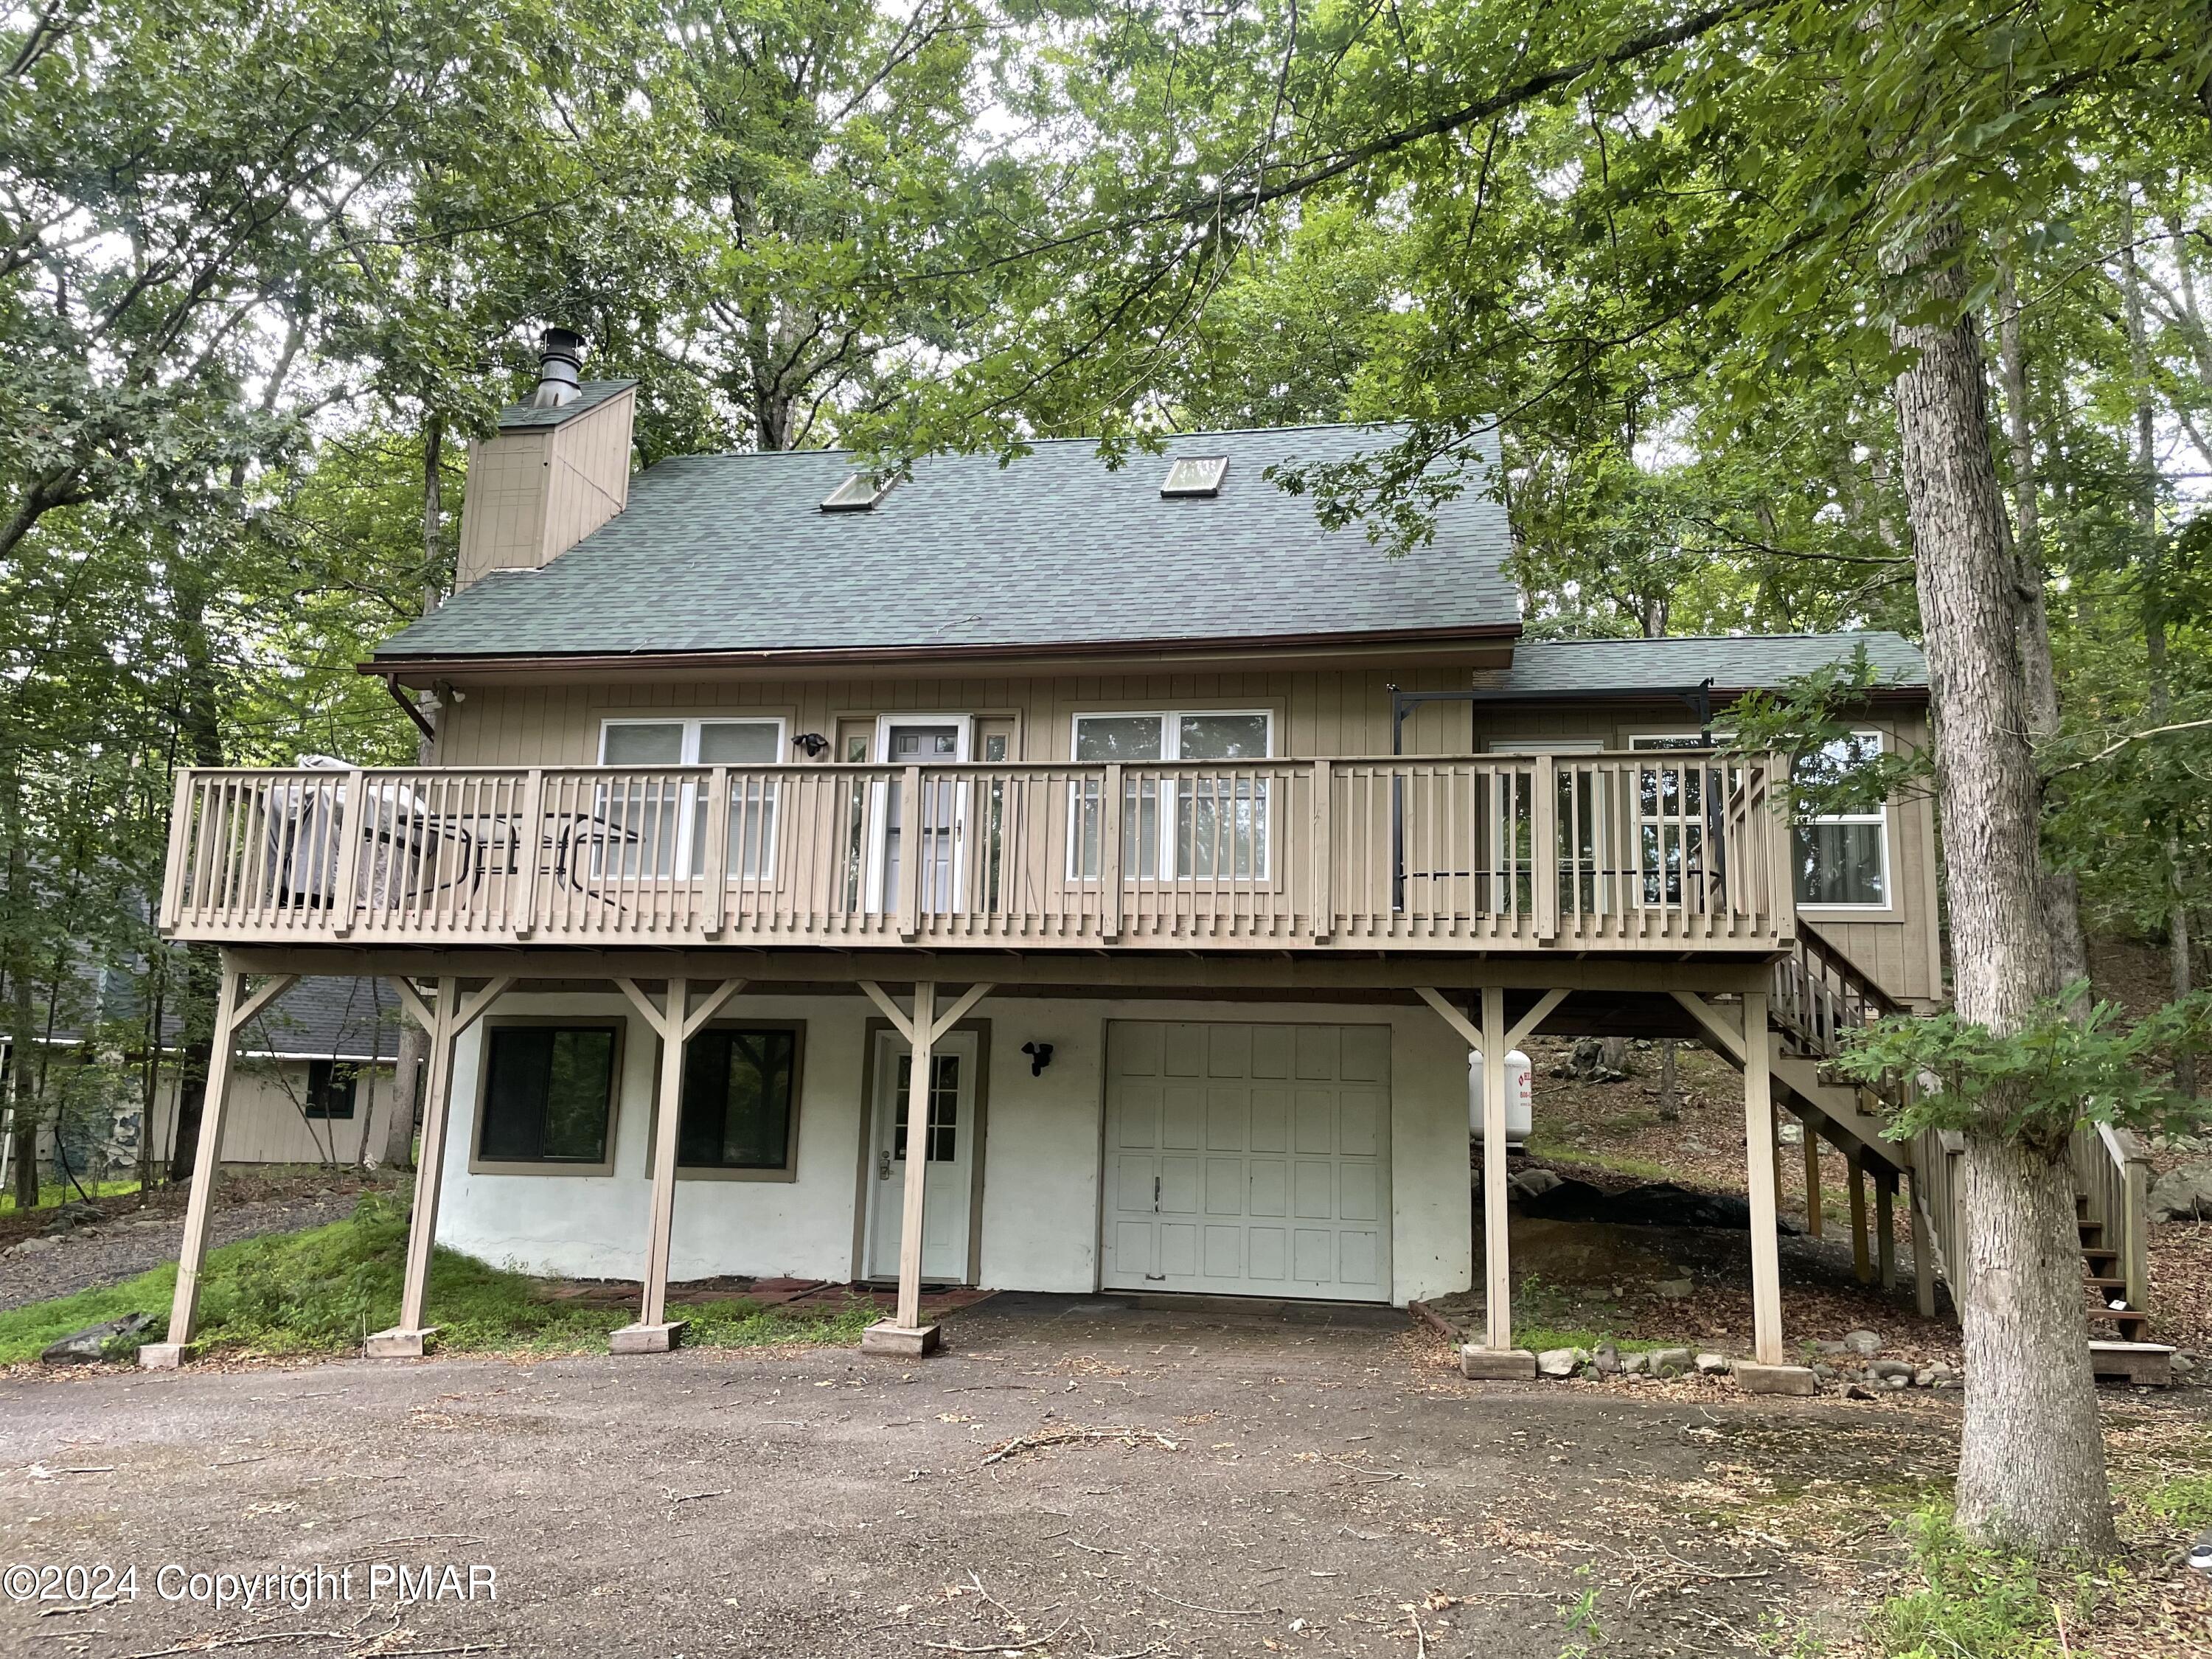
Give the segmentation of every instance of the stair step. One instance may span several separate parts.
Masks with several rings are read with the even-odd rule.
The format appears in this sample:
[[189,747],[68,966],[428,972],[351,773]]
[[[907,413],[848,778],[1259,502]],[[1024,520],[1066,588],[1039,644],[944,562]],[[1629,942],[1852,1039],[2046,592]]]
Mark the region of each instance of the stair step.
[[2171,1362],[2173,1348],[2163,1345],[2093,1340],[2089,1344],[2094,1371],[2099,1378],[2122,1382],[2141,1386],[2170,1386],[2172,1381]]
[[2096,1290],[2102,1295],[2108,1295],[2112,1292],[2125,1292],[2127,1281],[2123,1278],[2099,1276],[2086,1277],[2085,1282],[2088,1286]]
[[2083,1243],[2101,1243],[2104,1233],[2105,1223],[2083,1219],[2077,1222],[2077,1230]]
[[2121,1255],[2116,1248],[2085,1245],[2081,1251],[2086,1265],[2092,1267],[2117,1265]]
[[2092,1321],[2100,1320],[2118,1325],[2129,1340],[2140,1340],[2150,1323],[2150,1316],[2146,1312],[2136,1309],[2117,1310],[2098,1304],[2087,1311]]

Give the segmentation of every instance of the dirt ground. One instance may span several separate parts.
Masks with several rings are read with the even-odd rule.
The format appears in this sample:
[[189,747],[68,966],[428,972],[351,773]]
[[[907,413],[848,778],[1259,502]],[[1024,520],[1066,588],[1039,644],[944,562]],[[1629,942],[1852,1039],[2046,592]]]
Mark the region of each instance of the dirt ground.
[[[1601,1653],[1648,1656],[1765,1651],[1785,1628],[1825,1632],[1841,1654],[1901,1560],[1888,1519],[1942,1480],[1954,1452],[1952,1401],[1748,1401],[1724,1384],[1690,1381],[1629,1394],[1578,1384],[1474,1384],[1460,1380],[1443,1346],[1381,1310],[1142,1310],[1112,1298],[1000,1297],[949,1322],[949,1352],[926,1363],[885,1361],[842,1350],[505,1363],[462,1360],[20,1377],[0,1382],[0,1564],[137,1566],[136,1601],[0,1603],[0,1651],[97,1659],[252,1647],[269,1656],[490,1652],[898,1656],[1498,1655],[1552,1659],[1578,1641]],[[350,1565],[354,1600],[247,1609],[192,1601],[191,1575]],[[2160,1565],[2153,1537],[2141,1562],[2169,1632],[2098,1652],[2180,1655],[2212,1636],[2212,1586]],[[2115,1436],[2166,1449],[2203,1432],[2196,1414],[2133,1396],[2113,1403]],[[398,1607],[389,1580],[369,1599],[377,1563],[459,1570],[444,1599]],[[471,1566],[493,1569],[497,1600],[460,1598]]]

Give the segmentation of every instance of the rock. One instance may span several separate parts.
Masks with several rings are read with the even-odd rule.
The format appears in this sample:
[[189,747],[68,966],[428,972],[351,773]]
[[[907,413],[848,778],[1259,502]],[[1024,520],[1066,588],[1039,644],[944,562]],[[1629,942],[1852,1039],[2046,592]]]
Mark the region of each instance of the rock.
[[1609,1340],[1598,1345],[1592,1353],[1591,1363],[1593,1369],[1601,1375],[1617,1375],[1623,1370],[1623,1362],[1616,1345]]
[[1573,1376],[1581,1362],[1582,1351],[1573,1348],[1560,1348],[1540,1352],[1537,1356],[1537,1369],[1540,1375],[1551,1377],[1566,1377]]
[[1844,1399],[1871,1401],[1875,1397],[1873,1392],[1863,1384],[1856,1382],[1844,1383],[1840,1392]]
[[137,1335],[148,1329],[154,1323],[151,1315],[134,1313],[114,1321],[88,1328],[58,1340],[46,1347],[40,1355],[41,1362],[51,1364],[96,1363],[102,1359],[109,1342]]
[[8,1253],[13,1255],[30,1255],[41,1253],[52,1249],[60,1242],[57,1235],[40,1235],[26,1238],[11,1247]]
[[1702,1376],[1717,1376],[1728,1374],[1732,1364],[1725,1355],[1707,1352],[1697,1353],[1694,1361],[1697,1371]]
[[76,1200],[62,1205],[56,1212],[58,1221],[71,1227],[92,1225],[103,1222],[107,1218],[104,1212],[88,1201]]
[[1923,1388],[1932,1388],[1936,1381],[1936,1373],[1933,1368],[1924,1368],[1914,1374],[1913,1382],[1915,1386]]
[[1672,1347],[1652,1351],[1648,1359],[1651,1374],[1660,1376],[1680,1376],[1691,1370],[1694,1363],[1694,1358],[1691,1350],[1685,1347]]
[[1911,1364],[1896,1360],[1875,1359],[1866,1367],[1867,1375],[1873,1379],[1887,1382],[1900,1376],[1909,1381],[1915,1376],[1915,1369]]
[[2173,1376],[2185,1377],[2194,1375],[2198,1367],[2198,1359],[2188,1351],[2177,1351],[2169,1358],[2169,1365]]
[[2148,1195],[2148,1209],[2152,1220],[2212,1219],[2212,1161],[2180,1165],[2165,1175],[2152,1185]]
[[1863,1357],[1870,1357],[1878,1352],[1882,1346],[1882,1340],[1877,1333],[1865,1329],[1856,1329],[1846,1334],[1841,1340],[1843,1350]]
[[1685,1299],[1694,1292],[1694,1282],[1691,1278],[1682,1277],[1678,1279],[1659,1281],[1653,1287],[1657,1295],[1667,1299]]
[[1509,1191],[1515,1195],[1526,1199],[1538,1197],[1562,1185],[1564,1179],[1553,1170],[1539,1167],[1530,1167],[1512,1175],[1508,1182]]
[[1621,1357],[1620,1364],[1623,1375],[1640,1378],[1649,1367],[1649,1355],[1642,1352],[1635,1352]]
[[1837,1374],[1834,1368],[1825,1364],[1817,1363],[1810,1368],[1817,1380],[1823,1382],[1832,1380]]
[[1886,1380],[1886,1386],[1893,1390],[1899,1390],[1908,1389],[1911,1386],[1911,1378],[1910,1374],[1902,1376],[1890,1376]]
[[1778,1134],[1778,1144],[1790,1146],[1801,1146],[1803,1140],[1804,1131],[1802,1124],[1793,1120],[1785,1121],[1780,1126]]

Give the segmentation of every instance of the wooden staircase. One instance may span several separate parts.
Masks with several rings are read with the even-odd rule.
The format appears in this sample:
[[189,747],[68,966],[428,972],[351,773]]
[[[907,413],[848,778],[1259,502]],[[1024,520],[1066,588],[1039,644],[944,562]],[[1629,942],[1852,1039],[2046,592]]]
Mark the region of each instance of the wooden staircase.
[[[1862,1168],[1874,1173],[1878,1196],[1909,1181],[1917,1286],[1922,1312],[1933,1316],[1933,1279],[1940,1275],[1956,1306],[1966,1289],[1958,1169],[1964,1142],[1954,1131],[1926,1131],[1902,1144],[1881,1138],[1881,1123],[1910,1098],[1911,1079],[1865,1086],[1835,1079],[1824,1069],[1849,1030],[1906,1012],[1819,931],[1800,919],[1790,954],[1776,964],[1770,1000],[1770,1038],[1777,1103],[1798,1115],[1808,1139],[1816,1134],[1838,1147],[1852,1164],[1855,1192]],[[2164,1381],[2166,1349],[2148,1342],[2148,1160],[2130,1136],[2107,1125],[2077,1127],[2068,1156],[2076,1185],[2076,1212],[2092,1336],[2108,1330],[2115,1340],[2092,1340],[2100,1373],[2138,1381]],[[1887,1237],[1886,1203],[1880,1231]]]

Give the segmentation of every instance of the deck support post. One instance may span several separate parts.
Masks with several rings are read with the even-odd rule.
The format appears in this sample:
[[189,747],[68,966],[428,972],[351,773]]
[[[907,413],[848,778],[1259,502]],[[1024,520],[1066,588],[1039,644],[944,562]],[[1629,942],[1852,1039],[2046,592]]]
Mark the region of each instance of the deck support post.
[[[1486,1335],[1484,1347],[1462,1352],[1462,1370],[1468,1376],[1496,1378],[1534,1375],[1534,1356],[1512,1348],[1510,1221],[1507,1200],[1505,1054],[1528,1037],[1567,995],[1565,989],[1547,990],[1518,1023],[1508,1027],[1502,986],[1484,987],[1479,994],[1482,1023],[1478,1027],[1436,988],[1423,986],[1416,993],[1483,1059],[1483,1187]],[[1510,1363],[1502,1364],[1495,1356],[1512,1356]]]
[[1917,1165],[1910,1175],[1909,1215],[1911,1226],[1916,1305],[1922,1317],[1933,1319],[1936,1314],[1933,1248],[1921,1175]]
[[691,981],[680,975],[669,978],[664,1007],[657,1007],[632,979],[620,978],[616,983],[660,1039],[660,1063],[653,1152],[652,1183],[647,1249],[639,1321],[612,1334],[609,1346],[612,1353],[665,1352],[678,1346],[687,1322],[668,1322],[665,1312],[672,1246],[675,1184],[680,1151],[681,1098],[689,1041],[741,990],[746,981],[729,979],[714,988],[696,1012],[690,1006]]
[[1805,1121],[1802,1146],[1807,1195],[1807,1233],[1815,1239],[1824,1237],[1824,1220],[1820,1137],[1813,1123]]
[[1875,1206],[1875,1236],[1878,1281],[1884,1290],[1893,1290],[1897,1284],[1893,1218],[1893,1200],[1898,1180],[1894,1171],[1884,1170],[1876,1171],[1874,1177]]
[[936,982],[915,982],[910,1016],[874,981],[861,981],[861,988],[883,1011],[910,1048],[904,1156],[906,1165],[902,1204],[900,1271],[895,1319],[873,1324],[863,1334],[863,1352],[918,1358],[936,1351],[941,1340],[939,1327],[921,1325],[921,1273],[928,1145],[928,1121],[935,1048],[993,988],[989,982],[975,983],[942,1014],[938,1013]]
[[271,976],[252,996],[242,996],[244,974],[233,967],[226,951],[220,975],[218,1003],[170,1320],[164,1340],[139,1349],[139,1365],[149,1370],[176,1369],[191,1351],[196,1332],[197,1299],[207,1249],[213,1192],[217,1180],[238,1031],[295,981],[296,975]]
[[514,983],[512,976],[495,977],[474,994],[463,998],[459,977],[449,975],[439,979],[434,1003],[426,1003],[411,981],[402,975],[390,981],[405,1011],[423,1028],[430,1041],[422,1097],[422,1119],[398,1324],[368,1336],[364,1352],[371,1358],[422,1357],[436,1333],[424,1320],[428,1281],[434,1245],[453,1086],[454,1058],[459,1039]]
[[1771,1107],[1767,993],[1762,989],[1745,992],[1742,1000],[1742,1058],[1751,1224],[1755,1358],[1761,1367],[1779,1367],[1784,1364],[1779,1273],[1776,1164],[1771,1145]]
[[1856,1151],[1846,1154],[1854,1277],[1862,1285],[1872,1284],[1874,1276],[1869,1249],[1869,1237],[1865,1192],[1865,1171],[1863,1160]]

